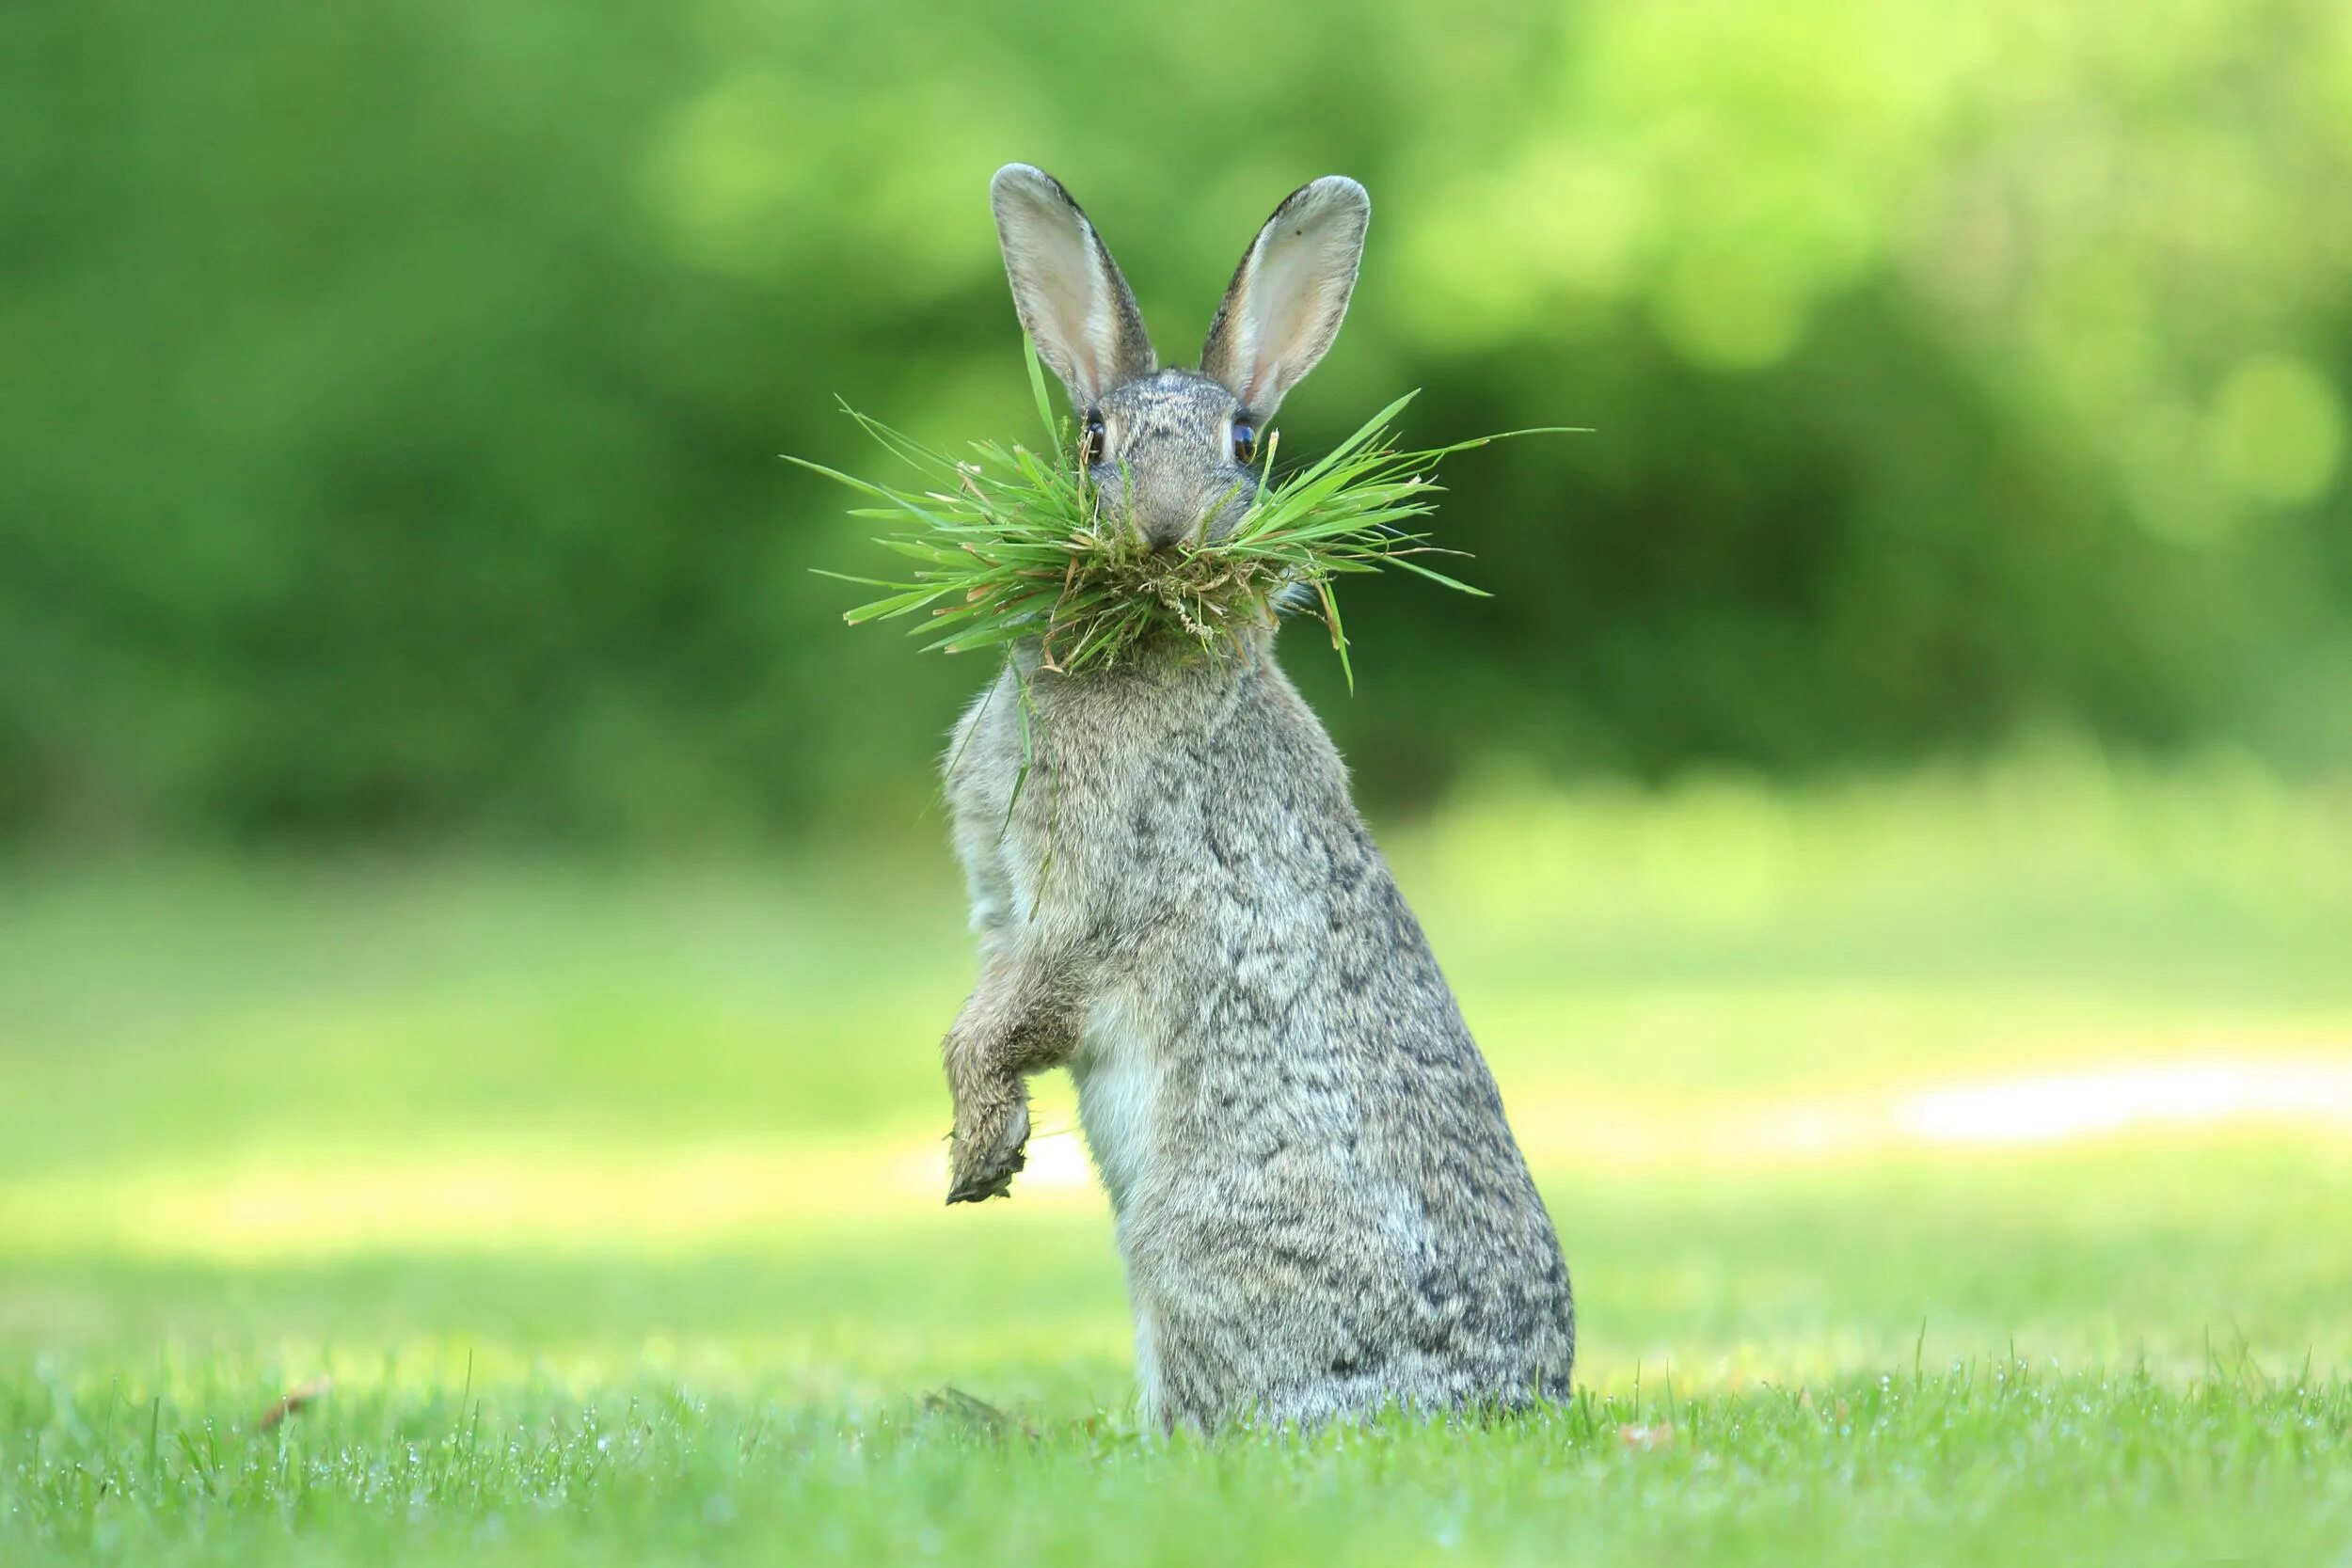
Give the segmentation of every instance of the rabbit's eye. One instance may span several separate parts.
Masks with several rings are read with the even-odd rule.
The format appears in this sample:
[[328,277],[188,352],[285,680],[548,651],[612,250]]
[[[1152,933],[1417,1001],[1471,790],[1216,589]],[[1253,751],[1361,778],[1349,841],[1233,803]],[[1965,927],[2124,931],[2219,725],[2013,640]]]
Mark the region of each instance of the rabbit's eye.
[[1084,421],[1080,446],[1081,466],[1089,468],[1102,461],[1104,453],[1106,435],[1104,420],[1099,412],[1089,411]]
[[1254,458],[1256,431],[1248,422],[1238,420],[1232,425],[1232,449],[1236,461],[1248,466]]

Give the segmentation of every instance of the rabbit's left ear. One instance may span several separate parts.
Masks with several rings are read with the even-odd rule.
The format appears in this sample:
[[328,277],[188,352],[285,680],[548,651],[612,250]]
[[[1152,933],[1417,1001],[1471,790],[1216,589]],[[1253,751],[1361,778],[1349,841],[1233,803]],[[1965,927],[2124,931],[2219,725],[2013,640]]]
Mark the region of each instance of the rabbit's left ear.
[[1369,196],[1359,182],[1336,174],[1317,180],[1296,190],[1278,207],[1245,254],[1211,326],[1200,368],[1231,390],[1248,411],[1262,420],[1271,417],[1286,393],[1318,363],[1336,337],[1355,284],[1370,216]]

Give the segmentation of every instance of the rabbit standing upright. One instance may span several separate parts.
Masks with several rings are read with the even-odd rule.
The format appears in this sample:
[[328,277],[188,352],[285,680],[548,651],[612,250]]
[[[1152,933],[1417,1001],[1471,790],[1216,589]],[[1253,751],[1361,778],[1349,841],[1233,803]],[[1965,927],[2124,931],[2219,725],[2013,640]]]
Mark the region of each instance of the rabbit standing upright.
[[[1027,1075],[1066,1064],[1075,1078],[1085,1137],[1112,1202],[1133,1304],[1140,1397],[1147,1420],[1211,1429],[1240,1420],[1307,1426],[1383,1409],[1511,1408],[1567,1394],[1575,1343],[1570,1284],[1550,1222],[1507,1124],[1497,1089],[1419,927],[1352,804],[1341,757],[1274,657],[1271,616],[1218,654],[1188,642],[1073,677],[1056,673],[1028,643],[957,727],[946,784],[983,954],[983,973],[943,1047],[956,1109],[949,1202],[1002,1196],[1024,1163]],[[1314,181],[1282,201],[1248,248],[1212,325],[1199,371],[1159,366],[1121,273],[1077,203],[1041,169],[1012,164],[993,177],[993,206],[1020,321],[1072,396],[1104,524],[1158,548],[1222,537],[1255,494],[1257,434],[1333,341],[1353,289],[1370,213],[1363,187],[1340,176]]]

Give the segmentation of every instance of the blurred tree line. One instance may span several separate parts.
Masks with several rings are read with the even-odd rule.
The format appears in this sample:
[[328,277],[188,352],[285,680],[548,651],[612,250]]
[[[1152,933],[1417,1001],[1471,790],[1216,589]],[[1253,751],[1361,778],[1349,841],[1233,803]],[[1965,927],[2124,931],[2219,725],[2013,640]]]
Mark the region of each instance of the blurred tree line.
[[2223,737],[2305,770],[2352,760],[2352,504],[2345,482],[2352,329],[2352,9],[2336,0],[1670,0],[1556,5],[820,6],[795,0],[423,0],[348,6],[33,1],[0,15],[0,835],[772,834],[905,820],[957,703],[986,673],[835,619],[852,591],[806,570],[881,563],[830,491],[774,454],[874,468],[834,395],[937,442],[1029,431],[1026,390],[983,190],[998,162],[1042,162],[1086,200],[1136,286],[1164,356],[1188,358],[1244,240],[1282,193],[1330,169],[1363,178],[1376,204],[1366,274],[1339,349],[1286,411],[1286,451],[1304,453],[1413,385],[1410,436],[1433,442],[1534,422],[1597,428],[1461,457],[1441,522],[1491,603],[1383,578],[1348,600],[1361,694],[1345,699],[1314,627],[1286,641],[1372,797],[1420,800],[1483,758],[1549,770],[1796,769],[1985,746],[2054,723],[2155,749]]

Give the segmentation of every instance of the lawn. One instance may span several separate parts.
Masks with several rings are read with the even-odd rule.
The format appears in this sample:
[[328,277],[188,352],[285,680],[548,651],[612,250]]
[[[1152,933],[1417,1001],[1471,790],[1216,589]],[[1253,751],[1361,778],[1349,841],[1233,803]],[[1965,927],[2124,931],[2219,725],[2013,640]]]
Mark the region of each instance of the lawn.
[[1045,1084],[1034,1162],[1009,1204],[944,1210],[934,1042],[968,978],[967,944],[935,822],[886,851],[742,863],[183,859],[14,863],[0,874],[0,1562],[347,1560],[1538,1561],[2352,1561],[2352,801],[2221,759],[2149,773],[2055,752],[1998,768],[1780,792],[1725,780],[1670,791],[1548,794],[1500,777],[1438,818],[1383,834],[1497,1071],[1570,1257],[1582,1329],[1577,1402],[1514,1424],[1158,1443],[1134,1428],[1119,1267],[1060,1085]]

